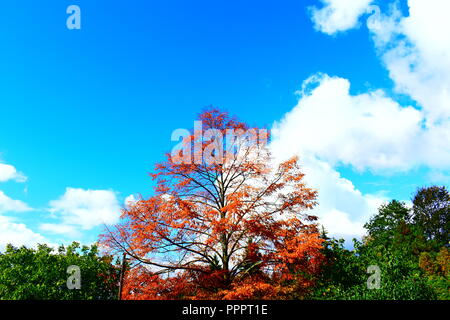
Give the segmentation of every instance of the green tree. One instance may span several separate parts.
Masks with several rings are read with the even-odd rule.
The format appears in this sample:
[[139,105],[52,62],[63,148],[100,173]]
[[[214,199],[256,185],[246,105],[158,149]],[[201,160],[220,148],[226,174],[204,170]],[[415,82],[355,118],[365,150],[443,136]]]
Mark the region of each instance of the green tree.
[[[113,299],[117,296],[118,270],[111,262],[111,257],[105,256],[100,256],[96,246],[81,246],[75,242],[66,247],[61,246],[57,251],[45,245],[40,245],[35,249],[23,247],[18,248],[8,245],[5,252],[0,254],[0,300],[28,300],[32,299],[71,300]],[[67,289],[67,280],[70,276],[67,272],[67,268],[72,265],[79,266],[81,275],[81,289]]]
[[[414,220],[413,212],[404,203],[394,200],[389,203],[382,205],[377,214],[366,223],[367,234],[361,242],[354,239],[354,250],[349,250],[344,247],[344,240],[329,239],[324,231],[322,235],[324,242],[324,254],[327,259],[326,263],[319,277],[318,284],[312,294],[312,298],[321,299],[380,299],[384,300],[435,299],[448,287],[448,278],[441,272],[428,277],[425,271],[419,264],[419,257],[426,253],[433,253],[436,249],[434,242],[429,240],[424,234],[420,225]],[[380,271],[380,289],[370,289],[366,283],[370,275],[366,272],[369,266],[377,266]],[[443,261],[442,254],[439,259],[435,261]]]
[[392,200],[390,203],[381,205],[379,212],[364,225],[368,232],[367,240],[371,241],[373,244],[386,246],[388,244],[390,245],[394,243],[401,229],[405,229],[405,227],[411,219],[411,212],[405,205],[405,204],[396,200]]
[[433,287],[437,294],[437,298],[443,300],[450,300],[450,250],[446,247],[442,247],[438,253],[433,253],[425,252],[420,255],[420,267],[424,270],[427,275],[427,280],[430,286]]
[[322,231],[322,239],[324,239],[323,247],[323,253],[325,257],[325,262],[322,267],[322,269],[316,282],[317,283],[309,298],[322,300],[331,299],[345,299],[347,293],[354,287],[364,282],[364,267],[360,258],[354,250],[349,250],[344,247],[344,239],[339,239],[329,238],[325,230]]
[[429,242],[425,236],[422,229],[414,220],[413,211],[407,207],[405,203],[393,199],[391,202],[381,205],[377,214],[372,217],[364,226],[367,231],[367,236],[363,239],[365,243],[369,245],[371,249],[377,252],[385,250],[387,248],[392,251],[402,251],[402,254],[410,257],[407,259],[416,259],[420,252],[434,250],[436,246]]
[[438,247],[449,245],[450,237],[450,195],[447,189],[443,186],[432,186],[418,189],[413,199],[413,210],[414,214],[413,218],[414,222],[422,231],[427,239],[428,240],[435,242]]

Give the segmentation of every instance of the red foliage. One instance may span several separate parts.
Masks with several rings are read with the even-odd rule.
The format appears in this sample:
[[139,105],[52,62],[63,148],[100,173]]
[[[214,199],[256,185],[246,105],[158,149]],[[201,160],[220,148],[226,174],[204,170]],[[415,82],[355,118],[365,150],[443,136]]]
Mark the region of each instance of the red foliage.
[[[192,158],[202,156],[206,152],[211,157],[223,156],[223,161],[206,161],[182,163],[176,162],[167,154],[167,161],[157,164],[152,177],[157,181],[156,194],[147,200],[141,200],[123,211],[121,223],[114,230],[103,235],[102,241],[113,250],[127,253],[133,262],[139,262],[140,266],[128,271],[125,280],[125,298],[132,299],[281,299],[302,296],[312,284],[311,280],[321,265],[321,240],[315,223],[316,217],[304,213],[314,206],[317,193],[304,184],[297,157],[275,165],[266,144],[258,143],[258,137],[252,134],[245,137],[250,139],[235,139],[232,148],[227,146],[221,150],[223,142],[216,138],[204,141],[195,133],[184,139],[185,143],[181,156],[185,155],[192,151]],[[247,125],[229,117],[227,113],[212,109],[201,114],[203,134],[209,129],[216,129],[225,136],[229,129],[248,130]]]

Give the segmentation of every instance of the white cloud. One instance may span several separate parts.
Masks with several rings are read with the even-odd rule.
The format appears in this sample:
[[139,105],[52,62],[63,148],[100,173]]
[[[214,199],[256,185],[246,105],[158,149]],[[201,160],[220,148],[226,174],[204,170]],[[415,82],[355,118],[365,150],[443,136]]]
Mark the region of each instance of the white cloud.
[[320,0],[325,5],[321,8],[313,7],[310,8],[311,13],[311,17],[314,23],[315,28],[320,31],[330,35],[357,27],[360,16],[364,14],[373,0]]
[[34,247],[38,244],[48,244],[53,247],[56,245],[50,243],[45,237],[40,234],[34,232],[25,225],[25,224],[13,222],[11,218],[0,216],[0,251],[4,250],[7,244],[11,244],[17,247],[24,245],[28,247]]
[[0,213],[9,212],[23,212],[32,210],[27,204],[19,200],[16,200],[12,199],[6,195],[5,194],[4,192],[0,190]]
[[450,21],[447,16],[450,9],[450,0],[407,0],[409,15],[404,15],[398,7],[396,1],[392,1],[389,12],[382,13],[379,7],[370,4],[374,1],[364,0],[353,1],[343,0],[322,0],[324,7],[320,9],[312,9],[312,18],[317,30],[329,34],[333,34],[355,27],[360,16],[365,12],[373,14],[367,19],[367,25],[372,35],[376,47],[395,85],[395,91],[409,96],[419,104],[423,111],[424,119],[431,135],[437,132],[447,145],[450,138],[450,39],[448,32],[450,28]]
[[112,224],[117,223],[121,213],[121,208],[114,192],[109,190],[88,190],[73,188],[67,188],[65,194],[59,199],[50,202],[50,211],[63,220],[59,227],[52,225],[43,225],[42,227],[55,232],[62,231],[69,226],[74,226],[82,228],[84,230],[89,230],[97,226],[104,224]]
[[448,34],[450,23],[448,16],[450,9],[450,0],[408,0],[409,16],[403,16],[398,8],[394,6],[388,14],[382,14],[378,11],[368,19],[368,26],[374,38],[376,47],[379,51],[397,91],[408,95],[420,104],[424,111],[427,122],[430,126],[435,125],[449,129],[450,113],[450,38]]
[[13,180],[17,182],[25,182],[27,178],[21,173],[17,171],[15,167],[11,165],[2,163],[0,163],[0,182],[4,182],[8,181]]
[[324,211],[322,214],[318,213],[321,217],[319,221],[325,228],[327,232],[334,237],[339,238],[343,238],[349,242],[352,238],[361,238],[365,233],[364,222],[358,221],[351,221],[355,218],[350,216],[348,213],[334,209],[329,210],[331,211]]
[[[13,199],[8,196],[2,191],[0,189],[0,251],[4,250],[7,244],[11,244],[17,247],[24,245],[30,247],[34,247],[39,243],[49,243],[49,241],[41,235],[32,231],[24,224],[15,222],[14,218],[3,216],[2,213],[11,212],[24,212],[34,210],[22,201]],[[14,181],[19,182],[25,182],[26,178],[22,173],[18,172],[14,166],[2,163],[0,163],[0,182]]]
[[379,205],[388,199],[374,195],[363,194],[355,187],[351,181],[342,177],[331,165],[312,156],[304,154],[300,159],[305,175],[305,180],[310,187],[318,189],[318,206],[311,211],[320,218],[319,222],[335,237],[342,237],[348,240],[354,237],[361,237],[365,232],[363,225],[372,215],[376,214]]
[[350,94],[350,82],[346,79],[324,75],[315,75],[304,82],[303,87],[298,105],[285,116],[274,128],[286,149],[293,150],[300,154],[310,154],[333,165],[340,164],[350,165],[359,170],[370,169],[379,173],[386,171],[404,171],[423,165],[446,169],[450,168],[450,146],[446,137],[449,133],[441,127],[440,130],[423,126],[424,117],[422,112],[412,107],[403,107],[385,94],[381,89],[355,95]]
[[39,226],[39,227],[42,231],[51,233],[64,235],[72,237],[81,237],[81,233],[79,231],[76,226],[64,224],[48,223],[44,223]]
[[450,2],[446,0],[408,0],[409,16],[404,17],[399,9],[392,5],[389,14],[382,14],[377,6],[371,6],[372,1],[353,1],[323,0],[324,5],[322,9],[313,8],[311,12],[316,29],[329,35],[356,27],[360,16],[365,13],[372,13],[368,20],[368,27],[373,37],[376,48],[394,83],[397,92],[409,95],[420,107],[403,106],[380,89],[354,95],[349,94],[350,82],[344,78],[316,75],[304,82],[298,105],[274,126],[273,152],[278,156],[285,158],[295,153],[300,155],[308,183],[319,190],[319,206],[314,210],[326,228],[334,235],[346,237],[360,235],[364,232],[363,225],[385,199],[375,195],[362,194],[350,181],[342,178],[335,168],[337,164],[347,164],[359,170],[370,169],[378,173],[404,171],[420,166],[429,167],[435,180],[449,179],[445,172],[450,166],[450,38],[447,34],[450,29],[450,20],[446,18],[450,8]]
[[273,129],[272,152],[281,160],[296,154],[300,156],[308,184],[319,191],[319,205],[314,211],[321,219],[322,224],[334,235],[342,236],[348,239],[352,236],[361,236],[363,232],[363,224],[374,214],[381,203],[388,199],[376,195],[362,194],[349,180],[342,178],[335,168],[338,164],[345,164],[362,171],[369,169],[378,173],[405,171],[423,165],[433,168],[450,169],[450,146],[445,138],[447,132],[441,128],[441,131],[423,125],[424,116],[422,112],[412,107],[404,107],[389,97],[381,90],[377,90],[354,95],[350,94],[350,82],[342,78],[319,74],[304,81],[298,103],[280,122],[274,124]]
[[138,198],[134,195],[132,194],[126,197],[124,202],[126,206],[131,206],[135,204],[138,200]]
[[392,6],[389,13],[383,14],[378,10],[368,21],[368,27],[372,34],[375,45],[395,85],[395,90],[409,96],[417,102],[421,108],[426,125],[424,133],[420,140],[420,144],[427,147],[425,151],[421,150],[425,157],[425,161],[433,170],[433,176],[448,177],[442,170],[447,170],[450,165],[450,38],[447,33],[450,28],[450,21],[447,16],[450,9],[450,2],[446,0],[432,0],[426,1],[408,0],[409,15],[404,17],[397,7]]
[[299,140],[294,136],[290,136],[280,135],[280,130],[275,130],[273,140],[270,146],[277,161],[285,160],[295,154],[300,155],[300,163],[305,174],[305,181],[309,187],[315,188],[318,192],[318,205],[310,212],[319,217],[319,223],[325,227],[329,234],[335,237],[341,237],[349,241],[353,238],[360,238],[365,232],[363,225],[369,218],[376,213],[379,206],[388,199],[374,195],[368,194],[364,195],[355,187],[351,181],[342,177],[328,162],[317,159],[313,154],[301,152],[295,148]]

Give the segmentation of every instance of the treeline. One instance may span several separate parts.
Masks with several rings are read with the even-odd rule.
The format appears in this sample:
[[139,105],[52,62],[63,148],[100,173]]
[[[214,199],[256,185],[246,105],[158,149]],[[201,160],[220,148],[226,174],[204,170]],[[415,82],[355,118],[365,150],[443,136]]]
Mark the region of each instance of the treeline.
[[[449,232],[450,198],[448,190],[444,187],[433,186],[419,189],[413,197],[411,209],[404,203],[395,200],[381,206],[378,212],[365,225],[368,234],[360,241],[354,240],[354,248],[350,250],[345,248],[343,239],[329,238],[324,230],[322,234],[324,259],[319,272],[312,280],[314,284],[302,299],[393,299],[397,300],[412,299],[450,299],[449,256]],[[118,299],[120,264],[110,256],[100,255],[97,246],[87,247],[74,243],[67,247],[62,246],[56,251],[43,244],[36,249],[22,247],[18,248],[8,245],[3,253],[0,253],[0,299],[14,300],[25,299],[59,299],[63,300],[108,299]],[[66,272],[71,265],[79,266],[80,273],[80,288],[68,289],[68,280],[71,275]]]
[[[0,300],[109,300],[117,297],[119,271],[113,262],[112,257],[100,255],[97,246],[82,246],[74,242],[67,247],[61,246],[56,250],[45,245],[39,245],[36,249],[23,247],[18,248],[8,245],[3,253],[0,253]],[[69,266],[76,266],[78,270],[72,270]]]
[[[418,189],[412,200],[412,208],[408,208],[405,203],[394,200],[387,204],[381,206],[377,214],[365,224],[367,235],[360,241],[354,240],[354,250],[348,250],[344,248],[343,240],[330,239],[323,233],[326,261],[310,299],[394,299],[398,300],[409,299],[450,299],[450,284],[449,271],[450,267],[449,242],[449,235],[450,199],[448,190],[444,187],[433,186]],[[376,266],[380,269],[379,289],[372,287],[366,283],[371,274],[366,272],[369,266]]]

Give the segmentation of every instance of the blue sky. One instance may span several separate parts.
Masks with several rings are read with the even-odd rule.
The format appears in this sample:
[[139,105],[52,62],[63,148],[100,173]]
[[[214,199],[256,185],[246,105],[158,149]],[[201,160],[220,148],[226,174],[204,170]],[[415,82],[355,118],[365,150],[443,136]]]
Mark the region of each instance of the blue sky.
[[[2,3],[0,11],[0,111],[0,163],[21,172],[0,180],[0,188],[5,204],[0,206],[0,234],[0,248],[7,241],[26,245],[43,240],[53,243],[66,243],[74,239],[88,243],[95,241],[102,227],[89,219],[83,224],[77,224],[74,218],[119,208],[127,196],[134,194],[151,195],[151,179],[147,176],[153,167],[174,144],[169,137],[175,128],[190,128],[196,115],[206,106],[213,105],[224,109],[255,126],[287,125],[293,121],[287,114],[294,110],[309,110],[304,96],[296,94],[308,78],[317,73],[327,74],[315,82],[320,87],[327,82],[338,84],[340,78],[351,82],[348,96],[355,97],[381,89],[386,98],[404,108],[419,110],[422,123],[430,119],[430,123],[419,129],[447,138],[450,126],[433,124],[448,122],[448,113],[442,112],[436,116],[430,110],[440,109],[435,103],[426,101],[426,96],[396,72],[392,51],[398,45],[397,38],[406,38],[425,63],[417,62],[418,76],[430,57],[413,29],[402,29],[399,19],[409,16],[408,6],[417,5],[417,1],[399,1],[397,19],[385,1],[358,0],[360,7],[340,8],[337,1],[233,1],[141,1],[81,1],[25,0]],[[437,162],[421,157],[404,166],[399,165],[408,150],[427,152],[413,147],[397,156],[396,145],[380,150],[388,163],[380,167],[370,161],[353,162],[337,151],[333,154],[308,146],[299,146],[299,152],[308,152],[310,170],[318,170],[316,164],[326,164],[331,172],[339,175],[333,183],[341,185],[345,178],[360,201],[377,198],[374,204],[393,198],[408,200],[418,186],[434,183],[448,184],[448,142],[435,146],[443,153]],[[394,26],[392,30],[382,30],[366,23],[368,5],[377,5]],[[66,7],[74,4],[81,8],[81,30],[68,30]],[[358,228],[374,207],[363,206],[367,212],[353,217],[353,212],[346,212],[346,219],[358,225],[347,225],[347,229]],[[282,152],[288,151],[287,143],[296,143],[295,132],[288,131],[291,138],[280,136]],[[319,121],[314,125],[331,138],[336,132]],[[360,235],[347,230],[341,233],[337,222],[334,234],[347,237]],[[378,144],[378,136],[369,131],[367,143]],[[399,134],[414,141],[406,131],[412,129],[408,122]],[[100,195],[108,204],[93,204],[93,195]],[[313,132],[299,132],[299,136],[315,140]],[[371,97],[374,111],[381,99]],[[65,226],[57,231],[42,224]],[[338,205],[333,199],[326,210]],[[433,0],[435,6],[442,5],[442,1]],[[341,201],[354,200],[343,195]],[[409,59],[404,54],[397,59]],[[410,143],[401,139],[401,145]],[[384,41],[387,32],[390,40]]]

